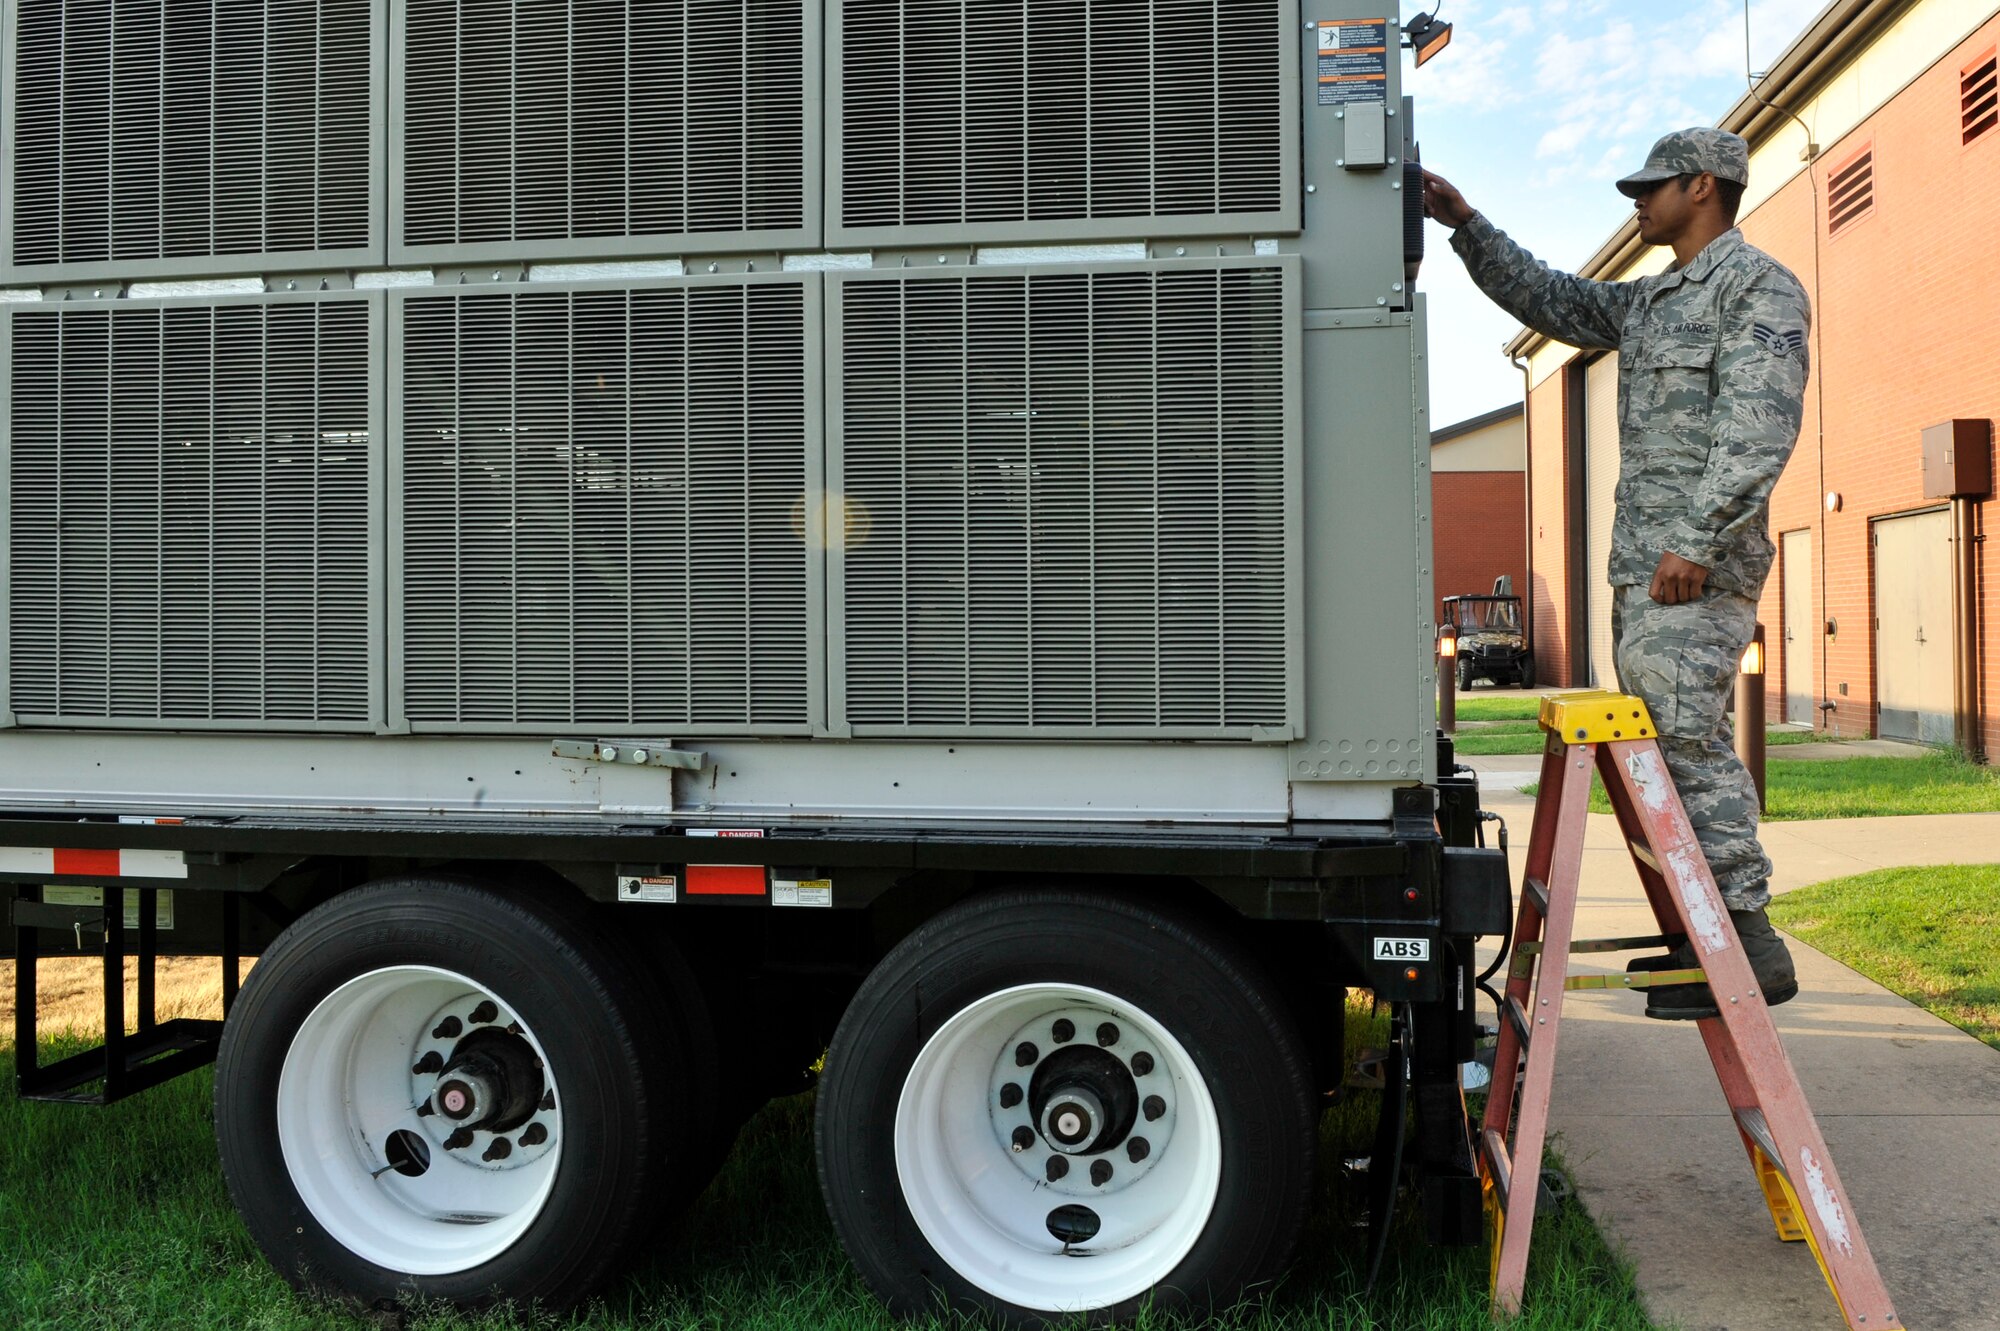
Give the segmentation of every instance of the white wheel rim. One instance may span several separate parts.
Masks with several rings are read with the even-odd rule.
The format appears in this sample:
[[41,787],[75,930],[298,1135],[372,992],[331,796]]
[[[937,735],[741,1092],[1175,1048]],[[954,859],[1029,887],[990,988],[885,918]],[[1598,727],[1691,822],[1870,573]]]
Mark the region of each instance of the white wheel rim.
[[[498,1256],[520,1238],[547,1203],[562,1150],[561,1102],[544,1049],[503,1000],[462,975],[429,966],[378,969],[349,981],[319,1002],[292,1040],[281,1071],[276,1107],[279,1143],[291,1181],[310,1213],[342,1247],[379,1267],[416,1275],[443,1275],[472,1269]],[[456,1108],[465,1102],[429,1059],[446,1065],[459,1038],[445,1019],[455,1017],[464,1033],[484,1029],[520,1040],[538,1063],[544,1092],[531,1116],[500,1133],[473,1127],[469,1143],[446,1145],[465,1125],[451,1122],[437,1105],[449,1093]]]
[[[893,1135],[897,1169],[906,1205],[927,1242],[956,1273],[990,1296],[1039,1312],[1086,1311],[1137,1296],[1164,1280],[1189,1253],[1207,1225],[1217,1197],[1221,1172],[1220,1130],[1212,1095],[1185,1048],[1152,1016],[1106,992],[1078,985],[1042,984],[1011,988],[980,999],[946,1021],[914,1060],[899,1101]],[[1030,1098],[1003,1105],[1003,1087],[1031,1085],[1034,1071],[1067,1042],[1033,1034],[1065,1019],[1074,1024],[1074,1045],[1087,1048],[1099,1021],[1117,1026],[1119,1039],[1106,1049],[1129,1068],[1135,1052],[1149,1053],[1153,1070],[1133,1080],[1139,1096],[1158,1095],[1162,1112],[1149,1120],[1144,1109],[1106,1151],[1066,1157],[1071,1172],[1051,1182],[1045,1163],[1059,1152],[1043,1132],[1025,1150],[1013,1150],[1014,1132],[1032,1123]],[[1050,1230],[1051,1211],[1062,1205],[1087,1206],[1101,1224],[1094,1238],[1065,1246]],[[1021,1067],[1015,1050],[1025,1040],[1038,1046],[1038,1061]],[[1135,1164],[1128,1143],[1131,1137],[1145,1137],[1153,1149]],[[1097,1184],[1089,1167],[1099,1158],[1110,1163],[1109,1180]]]

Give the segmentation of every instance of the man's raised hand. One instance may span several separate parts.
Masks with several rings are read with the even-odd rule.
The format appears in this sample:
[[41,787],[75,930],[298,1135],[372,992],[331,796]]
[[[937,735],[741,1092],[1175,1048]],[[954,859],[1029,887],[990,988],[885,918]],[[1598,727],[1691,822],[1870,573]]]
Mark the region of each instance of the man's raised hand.
[[1455,230],[1471,221],[1474,211],[1458,190],[1443,178],[1426,169],[1423,173],[1424,214]]

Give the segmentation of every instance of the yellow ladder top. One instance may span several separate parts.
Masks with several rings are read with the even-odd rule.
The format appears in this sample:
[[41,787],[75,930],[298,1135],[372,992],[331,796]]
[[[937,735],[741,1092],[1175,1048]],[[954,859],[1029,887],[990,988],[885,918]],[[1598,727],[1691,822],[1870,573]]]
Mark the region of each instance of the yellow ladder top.
[[1570,744],[1594,743],[1655,738],[1654,722],[1645,704],[1640,698],[1608,691],[1592,690],[1563,692],[1546,697],[1541,704],[1539,720],[1542,729]]

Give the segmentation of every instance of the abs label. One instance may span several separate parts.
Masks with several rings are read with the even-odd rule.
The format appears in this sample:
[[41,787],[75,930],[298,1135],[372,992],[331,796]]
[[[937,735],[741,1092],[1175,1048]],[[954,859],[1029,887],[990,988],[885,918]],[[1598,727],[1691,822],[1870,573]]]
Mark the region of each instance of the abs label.
[[1375,937],[1373,941],[1373,959],[1377,961],[1427,961],[1429,957],[1429,939],[1423,938]]

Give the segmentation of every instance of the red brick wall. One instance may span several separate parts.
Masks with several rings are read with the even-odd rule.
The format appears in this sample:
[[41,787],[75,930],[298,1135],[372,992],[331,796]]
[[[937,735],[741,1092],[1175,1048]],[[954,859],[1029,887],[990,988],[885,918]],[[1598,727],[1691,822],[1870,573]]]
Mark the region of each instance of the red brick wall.
[[[1922,495],[1920,431],[1949,418],[2000,419],[2000,248],[1993,219],[2000,214],[2000,129],[1965,146],[1959,132],[1961,70],[2000,41],[2000,19],[1995,19],[1928,70],[1875,115],[1837,142],[1824,144],[1810,181],[1802,174],[1741,221],[1748,240],[1784,261],[1815,296],[1814,368],[1802,438],[1772,500],[1770,533],[1811,528],[1816,555],[1814,585],[1815,702],[1832,701],[1841,734],[1873,733],[1877,725],[1869,519],[1934,505]],[[1563,376],[1547,380],[1530,395],[1531,543],[1539,668],[1550,682],[1567,682],[1566,496]],[[2000,577],[1988,545],[1979,546],[1981,726],[1988,757],[2000,757]],[[1873,145],[1875,179],[1874,211],[1829,236],[1825,221],[1827,180],[1865,145]],[[1759,610],[1771,644],[1768,706],[1782,716],[1781,579],[1775,567]],[[1841,495],[1840,512],[1826,512],[1826,493]],[[1827,619],[1838,625],[1832,638],[1822,634]]]
[[1567,415],[1564,372],[1552,375],[1531,391],[1527,409],[1532,493],[1530,497],[1531,639],[1536,659],[1538,682],[1555,686],[1571,686],[1568,613],[1570,592],[1567,555],[1568,529]]
[[1523,472],[1440,472],[1432,474],[1435,592],[1439,599],[1452,595],[1489,593],[1498,576],[1510,575],[1519,595],[1526,586],[1526,502]]
[[[1842,734],[1875,730],[1875,652],[1872,618],[1869,519],[1934,505],[1922,495],[1920,430],[1950,417],[2000,419],[2000,251],[1993,218],[2000,213],[2000,130],[1964,146],[1959,131],[1961,69],[2000,40],[1998,18],[1926,72],[1869,120],[1824,150],[1813,172],[1820,193],[1816,220],[1811,186],[1802,176],[1743,220],[1747,238],[1784,261],[1813,290],[1814,232],[1819,236],[1815,382],[1809,386],[1805,433],[1772,502],[1772,532],[1811,527],[1824,558],[1813,579],[1819,617],[1838,625],[1819,660],[1817,701],[1833,701]],[[1982,730],[1989,757],[2000,744],[2000,592],[1984,545],[1980,547]],[[1866,145],[1872,145],[1876,180],[1873,212],[1830,236],[1824,223],[1827,178]],[[1774,573],[1760,609],[1770,639],[1778,638],[1781,587]],[[1828,514],[1823,502],[1828,491],[1841,495],[1841,511]],[[1774,707],[1783,677],[1774,658],[1771,693]],[[1822,443],[1816,411],[1821,393],[1826,413]]]

